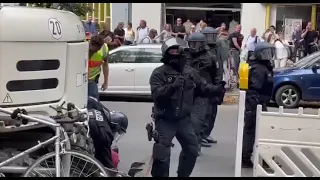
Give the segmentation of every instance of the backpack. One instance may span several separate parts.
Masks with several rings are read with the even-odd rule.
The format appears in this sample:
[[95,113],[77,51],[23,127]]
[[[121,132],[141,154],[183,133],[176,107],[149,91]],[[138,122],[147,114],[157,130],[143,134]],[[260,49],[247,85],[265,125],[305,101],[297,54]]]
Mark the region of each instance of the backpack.
[[[257,44],[258,40],[258,36],[256,36],[255,39],[254,44]],[[250,34],[247,39],[247,42],[248,40],[250,36]]]
[[149,39],[149,42],[152,43],[157,43],[157,41],[153,39],[153,40],[148,36],[144,38],[138,43],[143,43],[144,39],[147,39],[145,38]]

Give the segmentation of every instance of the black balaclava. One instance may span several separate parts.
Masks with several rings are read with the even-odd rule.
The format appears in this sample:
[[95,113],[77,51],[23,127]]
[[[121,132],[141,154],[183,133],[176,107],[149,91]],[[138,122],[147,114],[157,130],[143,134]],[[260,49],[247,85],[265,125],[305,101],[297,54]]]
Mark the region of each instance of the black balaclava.
[[171,54],[168,52],[167,52],[165,57],[161,60],[164,64],[168,64],[169,65],[175,70],[179,72],[182,72],[182,69],[180,68],[183,68],[185,64],[185,60],[183,59],[181,54]]

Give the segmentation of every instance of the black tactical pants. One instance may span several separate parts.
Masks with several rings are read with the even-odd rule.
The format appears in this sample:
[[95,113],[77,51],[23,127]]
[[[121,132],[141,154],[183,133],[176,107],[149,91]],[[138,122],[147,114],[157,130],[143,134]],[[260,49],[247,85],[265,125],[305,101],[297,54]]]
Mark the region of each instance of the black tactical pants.
[[256,113],[257,105],[260,104],[262,105],[262,109],[263,111],[267,111],[267,107],[266,103],[259,103],[259,100],[255,97],[252,96],[247,94],[247,95],[245,103],[246,108],[245,109],[245,115],[244,119],[245,123],[243,133],[243,139],[242,156],[242,160],[243,162],[247,162],[251,160],[251,157],[255,140],[256,126]]
[[151,175],[154,177],[169,177],[170,160],[171,152],[171,143],[174,137],[178,140],[181,146],[184,153],[180,153],[178,171],[178,177],[189,177],[191,174],[195,165],[198,152],[198,142],[191,123],[190,121],[190,117],[189,117],[176,121],[161,119],[155,121],[155,129],[158,131],[160,140],[154,144],[153,149],[153,154],[154,162],[153,160]]
[[200,142],[203,137],[203,124],[206,117],[207,108],[208,104],[208,100],[207,98],[197,97],[194,99],[194,103],[191,115],[191,120],[194,130],[195,133],[198,139],[199,144]]
[[205,120],[203,124],[203,138],[205,138],[209,137],[214,127],[217,113],[218,106],[217,104],[209,103],[208,103],[206,115]]

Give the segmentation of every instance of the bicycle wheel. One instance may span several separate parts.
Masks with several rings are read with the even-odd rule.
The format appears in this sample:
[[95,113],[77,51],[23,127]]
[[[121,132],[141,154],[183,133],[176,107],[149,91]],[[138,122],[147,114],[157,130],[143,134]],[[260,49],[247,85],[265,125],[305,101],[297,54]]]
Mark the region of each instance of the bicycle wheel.
[[230,85],[230,90],[232,90],[236,88],[238,88],[238,80],[239,78],[238,73],[232,66],[230,69],[230,80],[229,80],[230,82],[229,87]]
[[[60,152],[60,160],[66,155],[70,155],[70,166],[69,177],[109,177],[103,165],[99,161],[92,157],[82,152],[73,150],[68,150],[64,152]],[[26,171],[23,177],[56,177],[55,171],[56,167],[55,158],[55,152],[51,152],[41,157],[34,162]],[[60,161],[61,170],[61,177],[65,173],[65,169]]]

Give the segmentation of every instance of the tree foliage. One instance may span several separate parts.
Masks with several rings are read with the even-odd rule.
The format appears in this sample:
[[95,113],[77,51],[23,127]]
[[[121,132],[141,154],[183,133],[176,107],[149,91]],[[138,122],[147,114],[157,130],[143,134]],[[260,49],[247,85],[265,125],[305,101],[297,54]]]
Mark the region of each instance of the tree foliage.
[[74,13],[79,16],[85,16],[88,12],[92,12],[94,10],[86,3],[27,3],[32,5],[31,6],[35,7],[52,8],[64,10],[73,12]]

